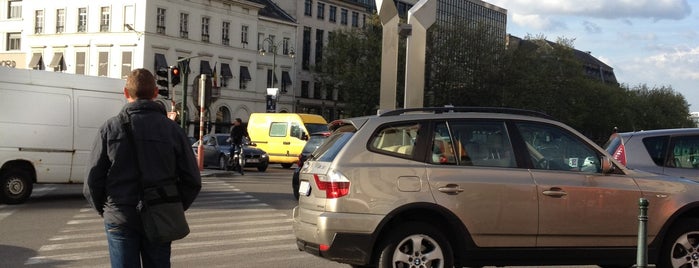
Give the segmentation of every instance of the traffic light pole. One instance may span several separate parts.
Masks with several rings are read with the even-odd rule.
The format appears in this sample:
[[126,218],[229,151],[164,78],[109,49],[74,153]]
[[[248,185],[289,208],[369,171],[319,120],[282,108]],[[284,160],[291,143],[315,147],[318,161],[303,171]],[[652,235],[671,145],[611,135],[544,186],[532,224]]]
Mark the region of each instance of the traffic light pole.
[[188,118],[187,111],[186,106],[187,108],[187,87],[188,83],[189,65],[189,57],[184,59],[180,60],[179,59],[178,64],[183,74],[182,88],[183,86],[182,108],[181,106],[182,111],[180,121],[181,128],[182,128],[187,132],[187,125]]

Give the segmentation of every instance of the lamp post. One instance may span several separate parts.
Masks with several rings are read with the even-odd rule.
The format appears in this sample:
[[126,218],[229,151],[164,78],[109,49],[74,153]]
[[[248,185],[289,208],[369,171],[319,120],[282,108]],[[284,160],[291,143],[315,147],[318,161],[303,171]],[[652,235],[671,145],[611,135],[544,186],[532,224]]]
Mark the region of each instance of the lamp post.
[[[276,104],[278,96],[280,92],[279,88],[275,86],[276,68],[276,57],[279,51],[278,50],[279,46],[283,46],[282,53],[284,55],[288,55],[291,59],[295,58],[295,52],[293,47],[288,44],[289,39],[285,39],[277,43],[275,43],[273,39],[269,37],[262,40],[262,46],[259,51],[260,56],[264,56],[268,52],[272,54],[273,59],[273,63],[271,83],[271,87],[267,88],[267,99],[266,97],[267,109],[266,107],[267,112],[276,112]],[[268,45],[269,50],[267,52],[264,47],[266,42]]]

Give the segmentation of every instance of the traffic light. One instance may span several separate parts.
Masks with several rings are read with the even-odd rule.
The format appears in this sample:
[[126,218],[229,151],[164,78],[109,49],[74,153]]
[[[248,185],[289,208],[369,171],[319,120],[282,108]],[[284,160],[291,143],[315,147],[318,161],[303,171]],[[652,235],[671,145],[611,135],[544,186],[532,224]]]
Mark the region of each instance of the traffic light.
[[156,71],[156,75],[158,76],[157,81],[157,85],[168,88],[169,87],[168,74],[169,76],[168,69],[166,68],[161,68]]
[[175,66],[171,66],[170,69],[170,80],[171,84],[173,87],[179,84],[180,82],[180,76],[181,74],[179,68]]
[[169,90],[167,89],[159,89],[158,92],[158,94],[163,96],[167,99],[169,96]]

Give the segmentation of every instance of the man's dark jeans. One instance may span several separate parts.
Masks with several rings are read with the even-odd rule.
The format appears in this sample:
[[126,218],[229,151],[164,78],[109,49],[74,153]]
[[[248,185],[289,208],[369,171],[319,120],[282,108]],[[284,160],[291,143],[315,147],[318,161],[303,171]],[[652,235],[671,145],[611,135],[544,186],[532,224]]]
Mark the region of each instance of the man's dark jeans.
[[151,267],[170,267],[171,246],[171,242],[156,245],[149,243],[146,238],[139,231],[123,226],[115,224],[105,223],[111,263],[112,268],[126,267],[124,268],[141,267],[142,262],[144,268]]

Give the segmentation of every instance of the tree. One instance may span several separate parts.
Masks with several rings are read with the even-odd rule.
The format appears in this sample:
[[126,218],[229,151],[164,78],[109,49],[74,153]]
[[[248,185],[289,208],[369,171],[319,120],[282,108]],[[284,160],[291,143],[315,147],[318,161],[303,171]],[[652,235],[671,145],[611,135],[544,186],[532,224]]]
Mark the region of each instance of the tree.
[[337,89],[338,99],[343,102],[345,115],[350,117],[365,115],[377,111],[379,100],[381,53],[382,31],[380,23],[377,16],[372,16],[363,29],[341,29],[333,32],[327,45],[324,49],[323,58],[319,68],[315,72],[316,80],[329,88]]

